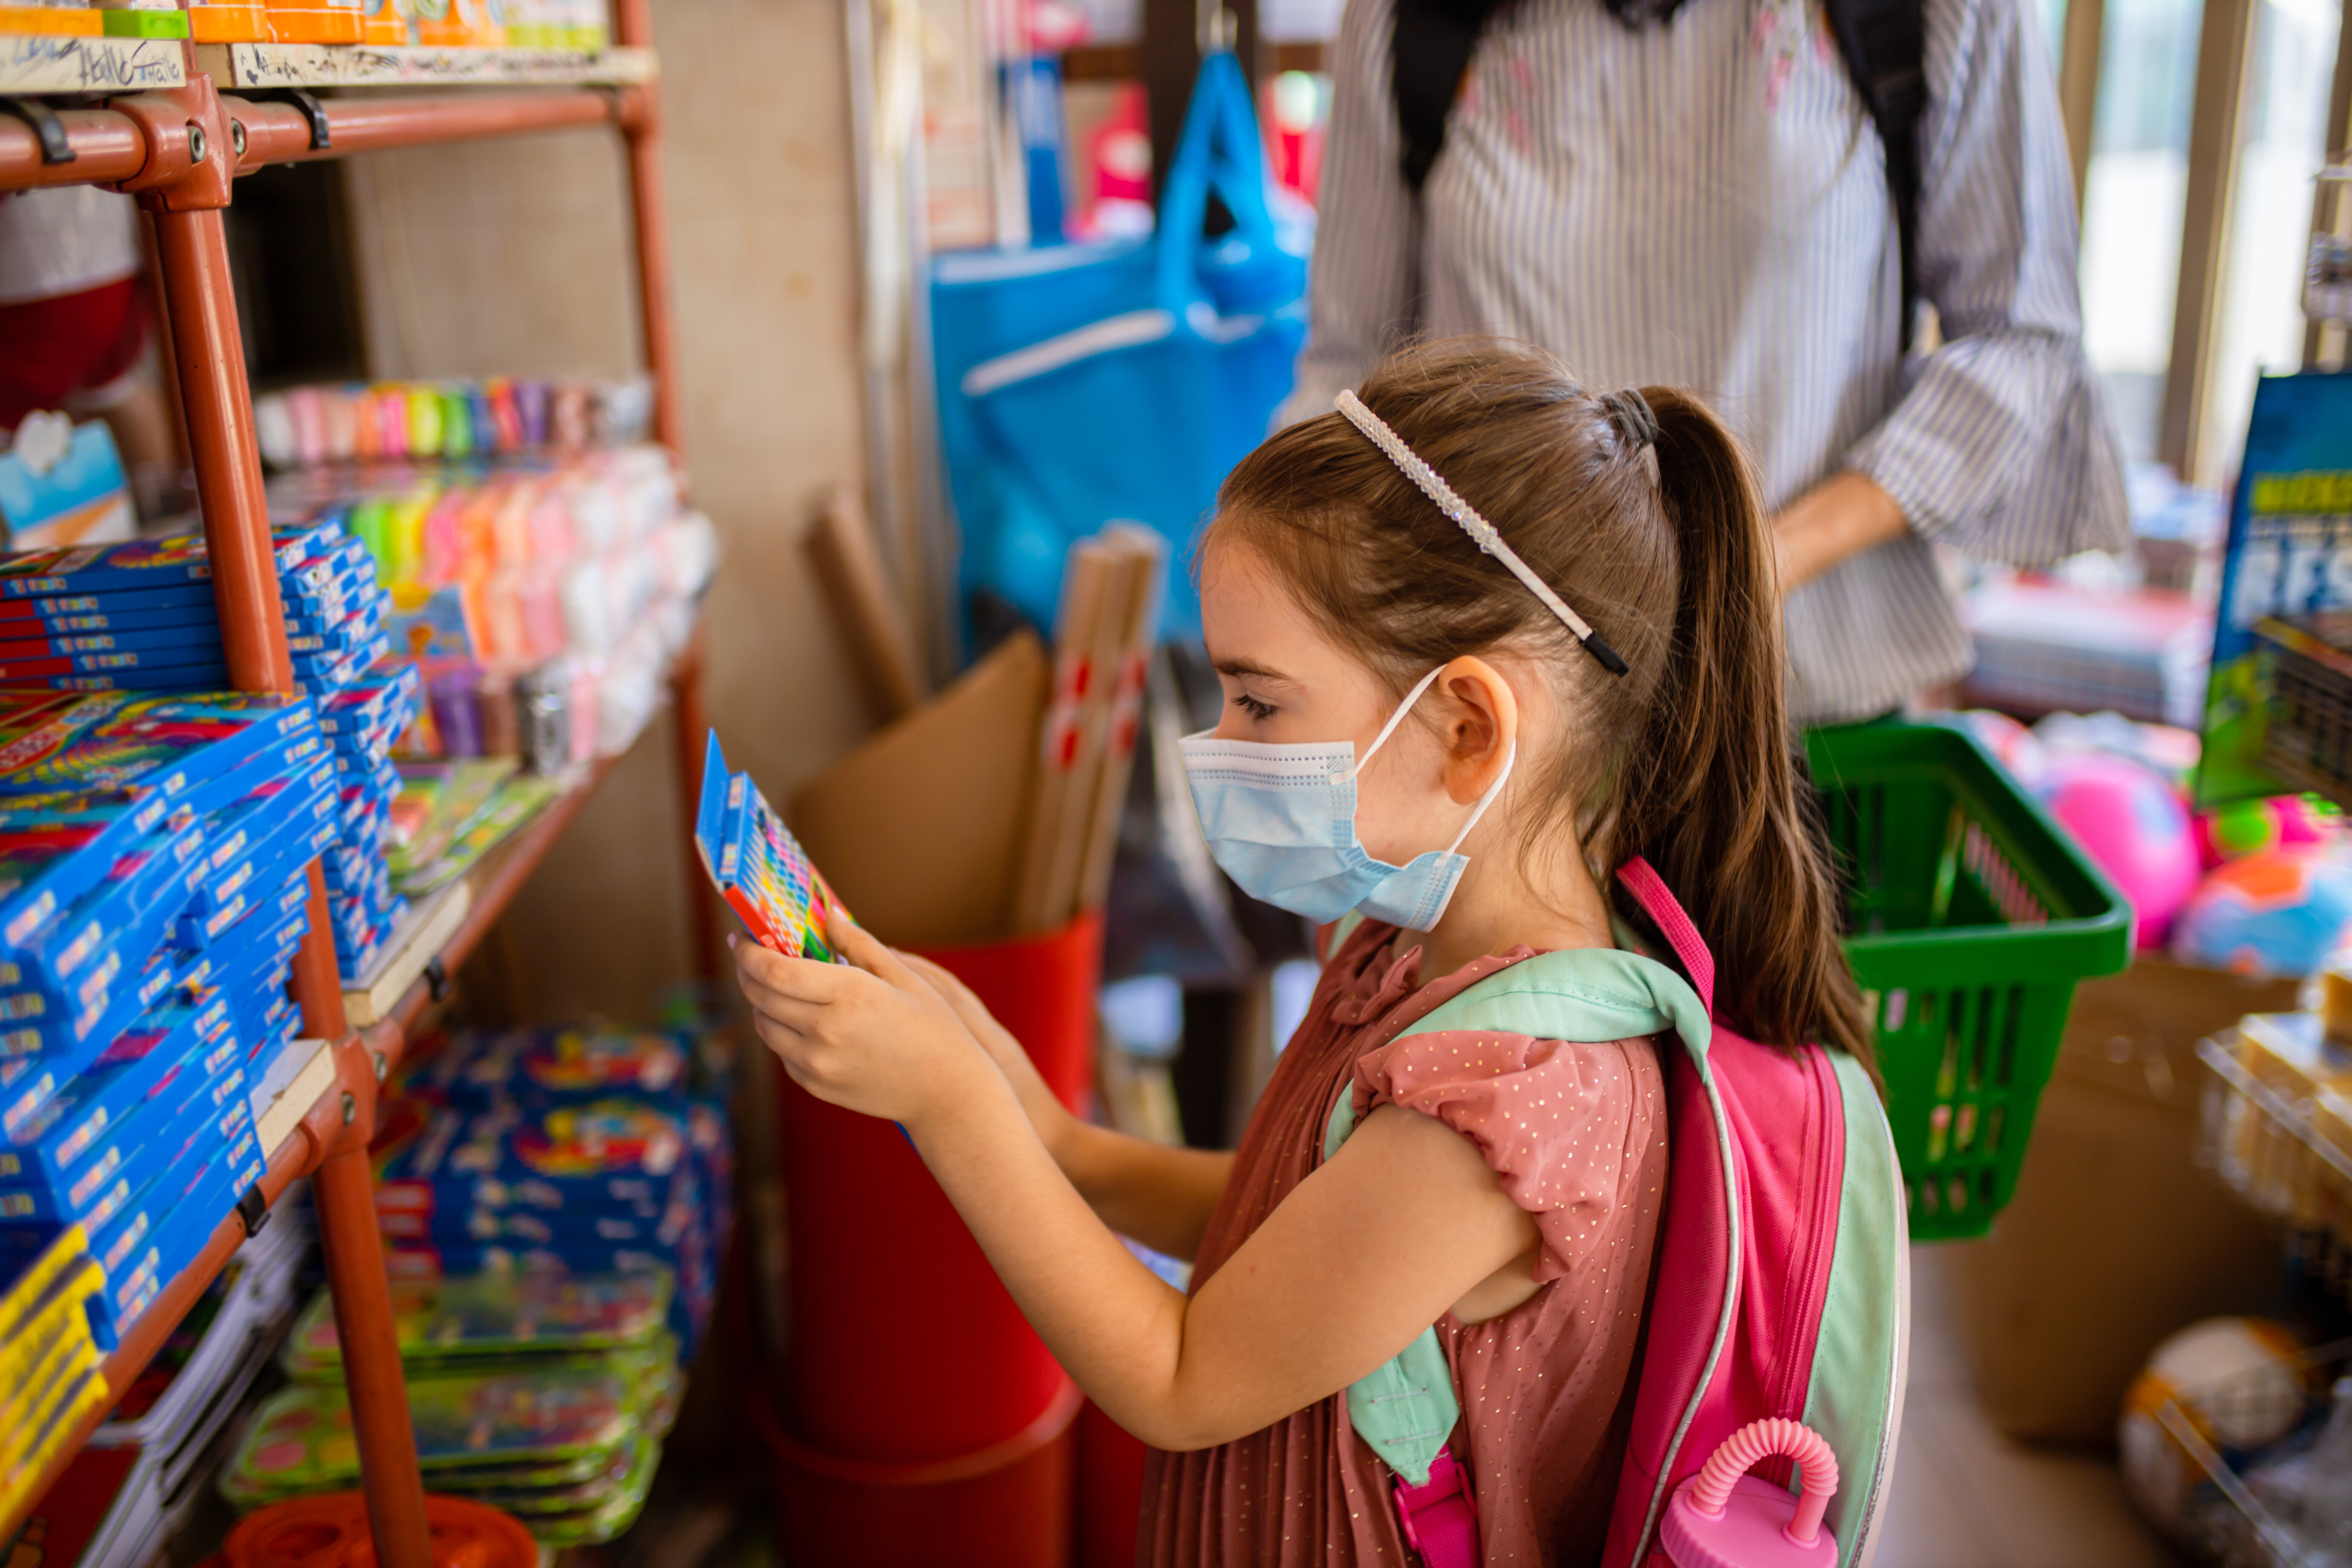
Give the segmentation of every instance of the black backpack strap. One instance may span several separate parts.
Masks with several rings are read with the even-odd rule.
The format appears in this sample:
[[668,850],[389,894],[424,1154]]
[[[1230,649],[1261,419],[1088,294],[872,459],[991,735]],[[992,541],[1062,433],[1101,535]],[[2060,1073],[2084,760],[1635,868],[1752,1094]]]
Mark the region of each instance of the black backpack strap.
[[1391,65],[1391,87],[1401,131],[1401,171],[1410,190],[1418,195],[1444,142],[1446,118],[1466,71],[1481,29],[1504,0],[1395,0]]
[[1924,60],[1924,0],[1825,0],[1827,15],[1843,59],[1872,117],[1883,146],[1887,184],[1897,219],[1901,285],[1901,342],[1906,351],[1913,341],[1918,296],[1916,238],[1921,177],[1918,130],[1927,101]]

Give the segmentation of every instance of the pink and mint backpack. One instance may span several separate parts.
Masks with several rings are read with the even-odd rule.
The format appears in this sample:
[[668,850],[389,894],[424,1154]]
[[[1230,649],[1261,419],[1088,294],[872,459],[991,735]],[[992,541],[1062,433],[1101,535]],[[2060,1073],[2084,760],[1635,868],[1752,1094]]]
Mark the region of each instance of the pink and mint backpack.
[[[1526,959],[1434,1008],[1405,1034],[1468,1029],[1597,1041],[1672,1032],[1682,1048],[1663,1054],[1669,1104],[1669,1184],[1660,1225],[1633,1423],[1601,1568],[1858,1568],[1871,1561],[1901,1419],[1908,1327],[1907,1207],[1888,1124],[1874,1089],[1858,1062],[1815,1045],[1792,1052],[1747,1040],[1713,1021],[1714,961],[1687,916],[1646,861],[1633,860],[1619,879],[1672,946],[1688,976],[1631,950],[1567,950]],[[1467,1471],[1445,1447],[1460,1407],[1434,1329],[1347,1391],[1351,1424],[1391,1468],[1402,1529],[1428,1568],[1472,1568],[1482,1560]],[[1353,1094],[1340,1093],[1326,1133],[1327,1159],[1353,1128]]]

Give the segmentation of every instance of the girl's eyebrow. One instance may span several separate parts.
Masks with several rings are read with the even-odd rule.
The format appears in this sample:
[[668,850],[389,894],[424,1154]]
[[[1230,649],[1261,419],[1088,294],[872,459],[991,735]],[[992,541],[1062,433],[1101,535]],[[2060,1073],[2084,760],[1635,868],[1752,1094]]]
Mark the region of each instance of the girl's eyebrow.
[[1213,660],[1213,668],[1219,674],[1236,678],[1250,677],[1295,685],[1293,679],[1280,671],[1244,658],[1223,658]]

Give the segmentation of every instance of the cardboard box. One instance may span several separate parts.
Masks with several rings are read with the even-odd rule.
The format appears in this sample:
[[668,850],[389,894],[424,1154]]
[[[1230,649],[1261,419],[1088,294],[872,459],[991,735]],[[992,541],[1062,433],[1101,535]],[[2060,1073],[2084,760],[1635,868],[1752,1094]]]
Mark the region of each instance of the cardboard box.
[[2282,1281],[2278,1247],[2263,1222],[2193,1159],[2204,1068],[2194,1057],[2196,1044],[2250,1013],[2294,1008],[2298,981],[2262,981],[2144,956],[2125,973],[2079,985],[2056,1068],[2042,1098],[2015,1194],[1985,1240],[1951,1245],[1948,1263],[1962,1336],[1988,1417],[2012,1437],[2110,1445],[2126,1388],[2161,1339],[2204,1316],[2260,1310],[2272,1304]]
[[849,911],[866,927],[895,946],[933,948],[986,942],[1008,935],[1009,903],[1037,763],[1040,727],[1048,696],[1049,661],[1039,638],[1024,630],[1009,638],[936,698],[874,738],[802,790],[786,813],[788,824]]

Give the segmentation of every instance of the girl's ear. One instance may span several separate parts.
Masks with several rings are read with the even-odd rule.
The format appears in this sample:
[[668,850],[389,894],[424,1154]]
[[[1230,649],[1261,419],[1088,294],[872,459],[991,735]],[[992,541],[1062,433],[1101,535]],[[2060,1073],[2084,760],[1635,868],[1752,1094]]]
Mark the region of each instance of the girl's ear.
[[1475,802],[1492,785],[1507,761],[1519,731],[1519,710],[1512,687],[1494,667],[1475,656],[1465,656],[1449,662],[1435,685],[1450,700],[1443,717],[1444,775],[1449,798],[1463,805]]

